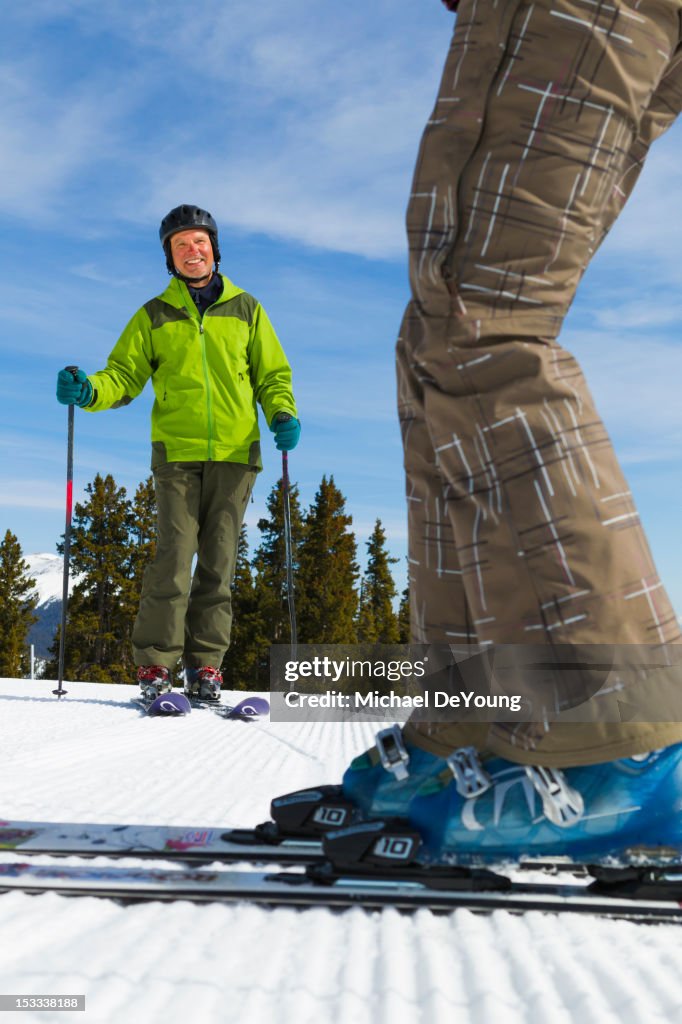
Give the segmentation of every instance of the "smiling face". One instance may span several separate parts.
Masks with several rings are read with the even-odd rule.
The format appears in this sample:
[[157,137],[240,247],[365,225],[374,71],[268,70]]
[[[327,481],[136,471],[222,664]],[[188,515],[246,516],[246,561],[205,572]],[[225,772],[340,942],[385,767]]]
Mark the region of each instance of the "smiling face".
[[213,273],[214,257],[211,241],[208,232],[202,229],[190,229],[178,232],[170,237],[170,246],[173,263],[178,274],[190,281],[193,287],[198,288],[202,287],[210,281]]

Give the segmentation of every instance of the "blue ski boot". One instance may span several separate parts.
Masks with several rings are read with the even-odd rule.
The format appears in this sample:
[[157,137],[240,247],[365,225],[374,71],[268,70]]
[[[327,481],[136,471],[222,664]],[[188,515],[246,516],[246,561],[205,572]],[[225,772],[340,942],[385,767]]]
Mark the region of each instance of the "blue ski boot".
[[469,864],[532,858],[566,857],[575,861],[595,863],[616,859],[622,863],[679,861],[682,854],[682,743],[652,753],[594,765],[558,769],[519,765],[497,757],[481,765],[474,748],[463,748],[447,758],[447,769],[436,778],[426,781],[410,804],[409,820],[422,836],[424,860]]
[[355,804],[362,817],[373,818],[384,816],[407,817],[409,802],[414,794],[424,782],[448,767],[444,760],[422,749],[405,743],[400,727],[395,725],[378,733],[374,747],[354,759],[344,774],[342,783],[343,795]]

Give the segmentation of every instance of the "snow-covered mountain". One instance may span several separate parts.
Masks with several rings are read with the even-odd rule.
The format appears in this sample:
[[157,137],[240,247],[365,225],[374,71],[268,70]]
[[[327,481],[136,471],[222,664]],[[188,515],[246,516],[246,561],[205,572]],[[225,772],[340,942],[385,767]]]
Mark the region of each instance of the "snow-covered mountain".
[[[29,574],[36,582],[35,590],[39,597],[39,607],[55,601],[61,602],[63,581],[63,558],[57,554],[37,553],[23,556],[29,568]],[[70,590],[74,581],[70,580]]]
[[[29,576],[36,581],[35,590],[38,596],[38,604],[34,612],[38,619],[29,632],[28,643],[35,645],[37,658],[46,658],[49,654],[49,648],[60,620],[63,588],[63,558],[57,554],[36,553],[23,556],[29,568]],[[69,593],[71,593],[77,579],[69,578]]]

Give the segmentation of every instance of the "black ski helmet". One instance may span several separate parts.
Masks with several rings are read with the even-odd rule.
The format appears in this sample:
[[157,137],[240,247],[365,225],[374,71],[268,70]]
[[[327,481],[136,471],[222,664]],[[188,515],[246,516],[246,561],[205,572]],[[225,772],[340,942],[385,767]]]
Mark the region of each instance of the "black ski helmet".
[[170,244],[170,238],[178,232],[194,228],[199,228],[207,231],[212,245],[216,272],[220,261],[220,254],[218,240],[218,230],[215,220],[209,212],[194,205],[184,204],[173,208],[162,220],[158,234],[166,256],[166,263],[169,273],[175,276],[176,272],[172,258]]

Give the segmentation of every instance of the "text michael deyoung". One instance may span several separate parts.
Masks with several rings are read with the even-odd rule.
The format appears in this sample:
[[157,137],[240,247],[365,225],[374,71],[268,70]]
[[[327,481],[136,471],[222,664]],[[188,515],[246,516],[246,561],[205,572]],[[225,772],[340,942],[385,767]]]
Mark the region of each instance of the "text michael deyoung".
[[439,708],[490,709],[504,709],[516,712],[522,710],[522,697],[518,695],[496,694],[483,695],[474,691],[454,693],[436,690],[428,691],[418,695],[406,695],[393,692],[383,693],[377,690],[366,693],[355,692],[347,693],[336,690],[331,690],[321,693],[304,693],[292,691],[282,694],[285,704],[290,708],[332,708],[353,710],[398,708],[417,709]]

